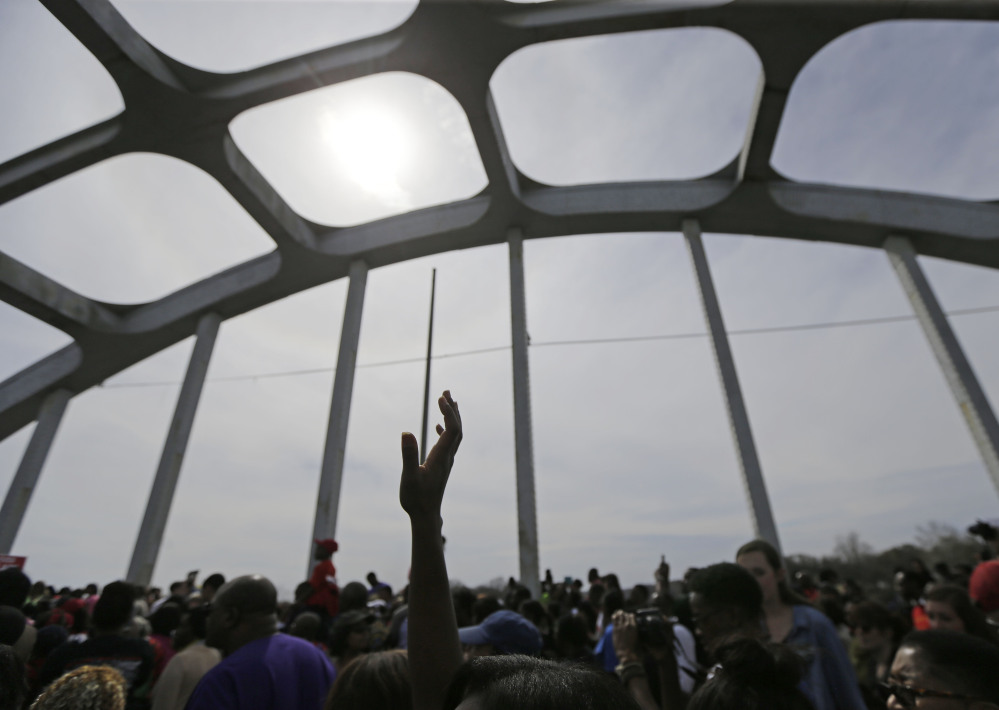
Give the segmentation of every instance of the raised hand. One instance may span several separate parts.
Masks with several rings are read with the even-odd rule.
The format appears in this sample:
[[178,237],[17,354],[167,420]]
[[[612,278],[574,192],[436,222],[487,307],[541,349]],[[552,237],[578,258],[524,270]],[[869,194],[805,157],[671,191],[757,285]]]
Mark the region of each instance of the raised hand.
[[400,503],[411,519],[431,517],[439,520],[442,499],[458,447],[462,438],[462,425],[457,403],[452,399],[450,391],[446,390],[437,401],[444,420],[444,426],[437,425],[436,430],[439,436],[423,464],[419,464],[419,447],[415,436],[411,433],[403,433],[401,442],[403,465],[400,486]]

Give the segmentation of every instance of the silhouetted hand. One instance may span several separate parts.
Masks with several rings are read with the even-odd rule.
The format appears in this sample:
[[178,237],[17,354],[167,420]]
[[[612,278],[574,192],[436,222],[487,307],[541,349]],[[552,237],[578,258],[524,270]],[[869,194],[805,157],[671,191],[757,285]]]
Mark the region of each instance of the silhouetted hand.
[[619,610],[613,614],[612,619],[613,624],[612,639],[614,650],[621,664],[640,661],[640,652],[641,648],[635,615]]
[[403,433],[401,442],[403,463],[400,487],[400,503],[411,519],[439,518],[443,496],[457,450],[462,438],[462,425],[457,403],[453,400],[449,391],[445,390],[438,402],[440,410],[444,417],[444,426],[437,425],[436,430],[439,436],[423,464],[419,464],[419,447],[415,436],[411,433]]

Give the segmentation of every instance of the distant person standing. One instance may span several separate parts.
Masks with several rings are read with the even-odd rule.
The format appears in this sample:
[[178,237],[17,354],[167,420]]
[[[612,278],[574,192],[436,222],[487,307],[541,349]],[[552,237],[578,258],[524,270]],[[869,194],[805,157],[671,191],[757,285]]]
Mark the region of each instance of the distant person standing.
[[338,543],[332,539],[315,540],[314,557],[317,562],[308,581],[313,591],[306,601],[306,606],[320,614],[321,618],[328,619],[336,616],[339,610],[339,589],[336,578],[336,569],[332,561],[332,556],[338,549]]

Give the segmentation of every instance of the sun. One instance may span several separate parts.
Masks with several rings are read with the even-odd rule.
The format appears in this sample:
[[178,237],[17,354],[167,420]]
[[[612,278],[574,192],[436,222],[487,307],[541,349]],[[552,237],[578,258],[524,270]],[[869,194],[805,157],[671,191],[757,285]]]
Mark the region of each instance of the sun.
[[399,183],[411,160],[413,143],[408,126],[401,116],[384,107],[373,105],[364,105],[341,109],[331,109],[324,112],[320,118],[322,140],[330,154],[335,168],[365,191],[394,201],[402,190]]

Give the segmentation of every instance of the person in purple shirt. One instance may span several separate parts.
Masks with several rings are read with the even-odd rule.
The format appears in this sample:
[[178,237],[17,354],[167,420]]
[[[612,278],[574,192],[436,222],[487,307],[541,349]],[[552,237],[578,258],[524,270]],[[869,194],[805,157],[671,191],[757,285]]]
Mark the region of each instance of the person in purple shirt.
[[277,632],[277,593],[272,583],[261,575],[238,577],[219,589],[208,617],[206,643],[222,652],[223,660],[204,676],[189,699],[185,710],[320,710],[335,679],[335,671],[324,654],[309,642]]

